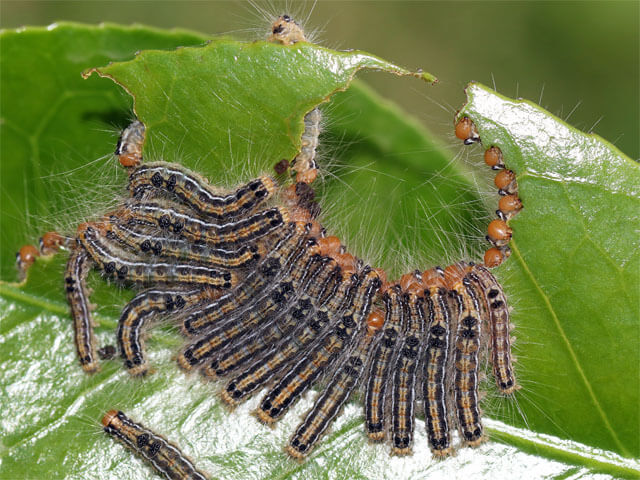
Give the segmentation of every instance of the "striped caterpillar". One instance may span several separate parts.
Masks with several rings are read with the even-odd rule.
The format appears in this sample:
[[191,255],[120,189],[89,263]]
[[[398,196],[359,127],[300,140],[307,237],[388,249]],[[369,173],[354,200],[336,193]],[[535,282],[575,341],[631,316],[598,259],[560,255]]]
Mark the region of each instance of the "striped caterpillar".
[[[396,282],[387,282],[383,271],[369,267],[348,252],[338,239],[327,236],[318,220],[319,208],[314,202],[312,185],[317,167],[310,149],[305,160],[291,163],[297,183],[280,185],[269,174],[225,192],[213,187],[201,176],[172,163],[142,163],[143,126],[138,121],[120,141],[117,150],[122,165],[130,169],[129,197],[101,221],[80,226],[66,277],[76,330],[77,346],[83,368],[88,372],[98,369],[85,274],[92,265],[141,291],[123,310],[118,329],[118,341],[125,364],[132,374],[143,375],[148,371],[142,338],[151,321],[163,315],[179,325],[188,339],[177,360],[184,370],[200,370],[206,377],[225,378],[223,401],[237,405],[263,387],[269,387],[255,414],[263,423],[276,423],[311,386],[325,382],[320,394],[289,442],[287,452],[296,459],[308,455],[354,391],[365,388],[366,429],[373,441],[389,439],[394,455],[411,453],[415,413],[423,402],[430,444],[435,456],[452,453],[451,430],[457,426],[465,444],[475,446],[484,439],[478,406],[477,379],[481,343],[490,342],[498,386],[507,395],[517,388],[510,360],[508,338],[508,309],[498,282],[483,266],[461,263],[448,268],[413,272]],[[118,237],[115,231],[134,233]],[[317,123],[310,119],[307,130]],[[317,133],[305,132],[312,140]]]
[[111,410],[104,415],[102,422],[105,432],[120,443],[148,462],[159,475],[170,480],[176,479],[189,480],[206,480],[210,477],[195,467],[190,459],[185,456],[177,446],[141,424],[133,421],[120,411]]

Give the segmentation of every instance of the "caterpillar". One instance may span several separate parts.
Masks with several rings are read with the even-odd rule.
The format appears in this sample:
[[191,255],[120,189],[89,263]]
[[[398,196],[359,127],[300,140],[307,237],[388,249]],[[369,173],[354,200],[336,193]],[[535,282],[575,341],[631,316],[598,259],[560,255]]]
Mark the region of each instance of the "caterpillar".
[[102,424],[104,428],[104,432],[129,449],[135,454],[148,462],[159,475],[170,480],[207,480],[209,476],[196,468],[193,463],[177,446],[141,424],[133,421],[121,411],[109,410],[102,419]]
[[191,308],[195,305],[217,297],[214,289],[200,287],[189,289],[153,289],[144,291],[138,295],[126,305],[122,312],[117,332],[117,338],[123,360],[130,374],[135,375],[145,375],[148,369],[142,339],[141,330],[148,326],[151,319],[159,314],[172,315]]
[[89,302],[89,292],[86,283],[86,278],[91,265],[91,258],[86,250],[79,248],[73,248],[69,257],[65,274],[65,286],[67,297],[71,310],[71,314],[74,324],[74,339],[79,360],[83,370],[90,373],[98,370],[95,351],[95,336],[93,332],[94,323],[91,314],[91,306]]
[[185,204],[212,219],[221,220],[229,219],[252,211],[268,200],[274,192],[276,184],[273,178],[266,176],[251,181],[245,185],[241,185],[233,191],[222,194],[216,192],[200,175],[195,175],[178,165],[174,165],[163,162],[142,164],[130,174],[128,188],[132,196],[136,198],[143,197],[147,189],[163,189],[174,194]]

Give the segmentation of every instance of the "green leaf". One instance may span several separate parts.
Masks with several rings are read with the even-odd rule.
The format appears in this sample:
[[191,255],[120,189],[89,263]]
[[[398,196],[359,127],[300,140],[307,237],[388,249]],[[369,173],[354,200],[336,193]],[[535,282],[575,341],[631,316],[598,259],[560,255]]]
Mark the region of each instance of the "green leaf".
[[522,368],[524,391],[520,403],[525,413],[540,408],[546,415],[529,417],[529,426],[534,430],[572,438],[584,443],[635,457],[640,455],[639,421],[640,359],[637,342],[640,323],[640,241],[637,234],[640,208],[640,166],[601,138],[576,130],[530,102],[507,99],[478,84],[467,86],[468,102],[458,115],[470,117],[477,126],[484,148],[496,145],[502,150],[507,167],[516,172],[519,192],[524,208],[510,223],[513,229],[512,258],[501,267],[499,273],[516,304],[518,332],[525,364]]
[[[244,44],[219,39],[208,46],[167,52],[145,52],[132,61],[98,69],[123,84],[134,97],[136,113],[150,129],[144,156],[182,162],[207,174],[214,183],[230,184],[269,169],[278,159],[292,157],[298,149],[303,114],[323,99],[333,99],[325,110],[329,118],[323,145],[334,145],[334,152],[326,151],[323,165],[328,165],[321,198],[329,228],[348,240],[349,247],[370,261],[400,272],[464,251],[477,252],[488,214],[466,170],[450,162],[452,156],[405,114],[362,87],[331,95],[346,88],[357,68],[366,66],[408,73],[377,58],[360,52],[340,53],[308,45],[281,47],[262,43]],[[325,478],[328,472],[339,478],[436,477],[453,470],[483,476],[521,476],[537,470],[543,478],[588,470],[629,477],[636,475],[637,463],[493,421],[487,421],[492,436],[499,440],[438,463],[430,458],[423,425],[419,423],[413,458],[389,458],[387,446],[368,446],[362,431],[360,403],[350,403],[330,434],[306,463],[298,466],[280,450],[312,398],[307,398],[272,432],[248,416],[257,399],[229,413],[215,397],[215,386],[181,374],[170,357],[182,341],[171,327],[155,330],[147,346],[157,373],[145,379],[130,379],[118,360],[103,362],[102,372],[89,377],[78,368],[62,283],[65,255],[37,261],[24,285],[0,283],[0,364],[3,374],[0,402],[5,407],[0,415],[0,478],[46,477],[90,478],[148,478],[150,470],[100,432],[99,420],[107,409],[119,408],[177,442],[203,468],[220,478]],[[3,232],[2,259],[9,258],[19,245],[54,225],[72,234],[76,223],[106,210],[126,181],[109,156],[115,144],[115,133],[99,130],[127,124],[129,99],[111,81],[93,76],[82,83],[78,73],[111,60],[129,59],[135,50],[201,44],[205,37],[135,28],[64,25],[52,30],[36,29],[2,34],[2,158]],[[113,343],[119,310],[133,293],[105,284],[96,273],[92,279],[100,345]],[[567,378],[541,380],[525,355],[518,371],[527,390],[516,397],[529,421],[543,427],[547,412],[527,403],[526,391],[538,402],[536,383],[563,388]],[[46,117],[55,119],[30,135],[16,135],[22,99],[38,98],[44,84],[59,86],[29,107],[31,126]],[[512,401],[500,400],[492,411],[495,417],[517,425],[520,417]],[[8,197],[15,203],[10,216],[35,218],[30,237],[16,228],[5,212]],[[21,60],[39,55],[60,60],[55,69],[39,60],[20,68]],[[516,310],[519,331],[527,332],[521,310]],[[520,295],[507,284],[507,293],[520,302]],[[29,137],[30,150],[15,140]],[[602,437],[596,433],[592,445],[601,446]],[[559,436],[579,440],[580,432]]]

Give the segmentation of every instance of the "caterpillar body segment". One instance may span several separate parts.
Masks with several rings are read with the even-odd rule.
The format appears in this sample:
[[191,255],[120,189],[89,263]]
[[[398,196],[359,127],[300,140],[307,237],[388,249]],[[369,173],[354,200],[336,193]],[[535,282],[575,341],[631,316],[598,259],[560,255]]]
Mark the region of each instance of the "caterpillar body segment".
[[373,441],[382,441],[385,437],[387,427],[386,420],[386,403],[388,398],[387,391],[389,380],[397,353],[397,342],[402,336],[406,325],[405,318],[405,299],[402,294],[399,286],[388,288],[381,298],[385,306],[385,325],[381,340],[378,344],[373,354],[364,396],[365,426],[369,439]]

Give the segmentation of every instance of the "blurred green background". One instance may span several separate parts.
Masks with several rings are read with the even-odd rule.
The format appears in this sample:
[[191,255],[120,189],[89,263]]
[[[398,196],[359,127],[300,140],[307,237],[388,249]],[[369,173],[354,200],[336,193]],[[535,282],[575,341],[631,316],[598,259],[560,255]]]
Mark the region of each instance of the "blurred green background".
[[300,20],[310,16],[306,30],[319,29],[316,42],[339,49],[355,48],[365,50],[409,68],[423,68],[439,76],[439,86],[426,89],[408,81],[404,84],[385,75],[365,74],[364,79],[384,96],[395,100],[421,120],[447,143],[453,143],[452,115],[464,102],[463,87],[472,80],[495,86],[501,94],[533,100],[582,130],[593,131],[609,140],[634,159],[640,158],[640,80],[638,64],[640,56],[640,1],[605,2],[456,2],[356,1],[279,2],[180,1],[0,1],[0,27],[15,28],[25,25],[44,25],[60,20],[94,23],[106,21],[128,24],[136,22],[165,28],[184,27],[211,34],[226,34],[250,40],[262,38],[269,24],[268,17],[287,11]]

